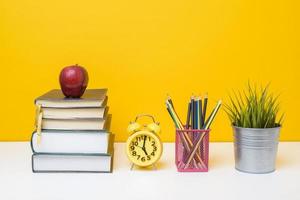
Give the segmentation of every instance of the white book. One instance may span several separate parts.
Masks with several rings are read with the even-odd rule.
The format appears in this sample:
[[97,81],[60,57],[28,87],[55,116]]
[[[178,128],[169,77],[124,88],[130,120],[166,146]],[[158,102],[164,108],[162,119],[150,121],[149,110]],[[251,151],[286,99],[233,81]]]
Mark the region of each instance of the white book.
[[112,155],[74,155],[52,154],[33,154],[32,159],[32,168],[33,172],[112,172]]
[[99,119],[93,118],[91,119],[43,119],[42,122],[42,129],[55,130],[101,130],[105,129],[105,124],[106,120],[104,119]]
[[42,131],[40,143],[38,143],[38,136],[36,132],[33,133],[31,140],[31,145],[33,153],[70,153],[97,154],[107,154],[109,150],[109,145],[110,133],[103,131],[104,132],[96,131],[68,131],[52,130],[47,131]]
[[89,108],[56,108],[44,107],[43,109],[42,107],[43,117],[43,118],[50,119],[68,119],[87,118],[104,118],[106,112],[108,108],[107,107]]

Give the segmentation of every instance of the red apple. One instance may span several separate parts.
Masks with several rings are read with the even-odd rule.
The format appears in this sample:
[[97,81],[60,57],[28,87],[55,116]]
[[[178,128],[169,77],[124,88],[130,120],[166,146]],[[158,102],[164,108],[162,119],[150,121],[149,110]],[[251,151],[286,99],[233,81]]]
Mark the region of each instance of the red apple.
[[83,95],[88,84],[88,74],[86,70],[82,67],[76,64],[77,65],[68,66],[62,69],[59,79],[62,92],[66,97],[75,98],[79,98]]

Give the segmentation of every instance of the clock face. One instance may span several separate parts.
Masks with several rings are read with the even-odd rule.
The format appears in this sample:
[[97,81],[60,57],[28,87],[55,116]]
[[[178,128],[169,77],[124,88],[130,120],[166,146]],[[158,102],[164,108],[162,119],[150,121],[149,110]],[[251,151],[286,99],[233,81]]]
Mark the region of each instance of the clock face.
[[162,143],[159,138],[158,136],[151,132],[147,131],[139,131],[130,136],[127,141],[127,155],[130,161],[139,166],[144,167],[151,165],[158,161],[161,156],[162,152]]

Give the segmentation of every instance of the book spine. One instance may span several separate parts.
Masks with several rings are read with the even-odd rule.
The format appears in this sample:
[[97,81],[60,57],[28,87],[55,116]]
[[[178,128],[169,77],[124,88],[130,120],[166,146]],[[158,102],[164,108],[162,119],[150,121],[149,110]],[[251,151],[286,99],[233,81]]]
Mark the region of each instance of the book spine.
[[35,133],[34,131],[31,136],[30,144],[32,152],[35,153],[36,153],[36,152],[33,146],[33,137]]

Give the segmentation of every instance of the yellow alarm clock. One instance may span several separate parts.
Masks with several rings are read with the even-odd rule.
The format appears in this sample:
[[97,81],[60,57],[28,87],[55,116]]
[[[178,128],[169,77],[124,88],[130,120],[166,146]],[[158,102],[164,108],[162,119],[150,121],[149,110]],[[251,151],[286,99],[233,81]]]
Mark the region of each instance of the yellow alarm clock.
[[[126,151],[128,158],[132,163],[131,170],[135,165],[141,167],[153,166],[155,168],[155,164],[160,158],[162,154],[163,148],[162,142],[157,134],[160,132],[160,128],[159,123],[155,121],[153,115],[143,114],[136,117],[135,121],[130,123],[127,130],[129,134],[131,134],[126,143]],[[137,122],[139,118],[144,117],[150,117],[154,122],[146,125],[142,125]]]

